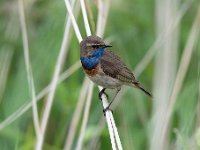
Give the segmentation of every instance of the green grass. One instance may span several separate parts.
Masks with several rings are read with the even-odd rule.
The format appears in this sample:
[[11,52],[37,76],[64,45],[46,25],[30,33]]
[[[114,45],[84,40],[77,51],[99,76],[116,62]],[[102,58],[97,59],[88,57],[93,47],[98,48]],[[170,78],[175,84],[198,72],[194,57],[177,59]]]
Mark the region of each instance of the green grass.
[[[36,90],[37,94],[50,83],[53,75],[55,65],[63,37],[65,18],[67,11],[63,1],[45,1],[39,0],[32,3],[25,2],[25,12],[27,23],[28,35],[30,51],[30,58]],[[105,37],[112,37],[113,51],[120,55],[125,62],[133,71],[156,39],[155,6],[155,1],[135,0],[128,0],[125,2],[113,0],[111,6],[105,32]],[[0,90],[4,91],[2,97],[0,95],[0,123],[4,120],[26,102],[30,102],[31,98],[28,91],[28,85],[26,73],[18,12],[17,1],[4,1],[0,1],[0,52],[0,76],[2,81],[7,78],[5,85],[0,85]],[[200,126],[198,118],[197,107],[199,104],[199,80],[198,67],[200,55],[200,43],[199,39],[196,45],[180,92],[177,98],[169,129],[169,142],[171,149],[182,149],[186,150],[190,149],[193,142],[195,143],[195,136]],[[153,110],[155,103],[136,89],[130,89],[123,95],[122,99],[114,111],[114,115],[124,149],[145,150],[149,149],[149,144],[151,137],[150,133]],[[56,92],[45,138],[44,149],[55,150],[63,149],[65,141],[74,110],[79,96],[84,76],[82,69],[78,69],[74,74],[58,85]],[[24,150],[33,149],[36,141],[32,117],[31,109],[18,119],[0,131],[0,150],[6,150],[17,149]],[[196,15],[199,4],[198,0],[195,0],[191,7],[184,16],[180,24],[178,40],[178,47],[177,64],[179,65],[182,54],[189,35],[190,30]],[[101,103],[98,99],[98,93],[96,85],[92,100],[91,109],[84,142],[84,149],[88,149],[90,143],[94,137],[93,133],[95,132],[99,122],[99,119],[103,116]],[[154,89],[155,62],[153,59],[138,79],[149,90],[154,92],[158,89]],[[79,60],[79,44],[72,28],[72,38],[70,43],[69,52],[67,56],[63,71]],[[107,127],[100,133],[98,144],[99,149],[111,149],[110,140]],[[9,60],[8,73],[3,76],[3,59],[7,53],[12,54]],[[84,39],[85,37],[84,24],[80,13],[77,21]],[[41,116],[46,96],[38,103],[39,113]],[[93,12],[96,21],[98,12],[95,4],[91,2]],[[73,145],[75,147],[79,134],[81,122],[79,122],[78,128]],[[113,93],[109,92],[111,97]],[[180,4],[184,3],[181,0]]]

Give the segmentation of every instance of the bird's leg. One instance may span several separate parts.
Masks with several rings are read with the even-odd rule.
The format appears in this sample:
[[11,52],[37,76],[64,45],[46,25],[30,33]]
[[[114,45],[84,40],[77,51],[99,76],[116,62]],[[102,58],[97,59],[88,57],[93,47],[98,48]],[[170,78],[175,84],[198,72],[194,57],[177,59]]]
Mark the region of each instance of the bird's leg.
[[102,100],[101,96],[102,98],[102,94],[105,94],[108,100],[108,94],[105,92],[106,88],[104,88],[99,92],[99,96],[98,94],[100,100]]
[[121,89],[120,87],[118,88],[117,89],[117,90],[113,98],[107,107],[103,109],[104,117],[106,113],[106,111],[111,110],[112,111],[110,108],[111,105],[115,99],[117,95]]

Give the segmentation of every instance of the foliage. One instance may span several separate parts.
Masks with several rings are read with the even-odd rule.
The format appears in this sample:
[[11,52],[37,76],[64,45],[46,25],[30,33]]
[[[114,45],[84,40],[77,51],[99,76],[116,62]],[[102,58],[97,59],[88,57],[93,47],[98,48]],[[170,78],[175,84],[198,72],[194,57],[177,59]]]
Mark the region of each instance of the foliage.
[[[30,51],[30,59],[33,72],[36,93],[38,93],[50,83],[62,40],[66,18],[66,9],[63,1],[54,1],[30,0],[25,2],[25,10],[28,32],[28,36]],[[24,104],[31,101],[29,93],[24,58],[18,11],[17,1],[5,1],[0,1],[0,32],[2,33],[0,39],[0,122],[7,118],[11,114]],[[156,39],[155,4],[153,0],[148,1],[144,0],[126,0],[126,2],[113,0],[111,6],[106,27],[105,38],[111,39],[114,52],[120,55],[125,62],[133,70],[144,56]],[[171,147],[175,144],[179,144],[178,148],[185,149],[190,148],[199,128],[199,121],[197,112],[199,107],[199,68],[200,42],[197,42],[189,67],[188,71],[176,103],[169,132]],[[123,145],[125,149],[131,149],[140,150],[149,149],[149,132],[153,107],[152,101],[142,93],[134,89],[128,88],[128,92],[121,97],[122,100],[114,111],[114,114]],[[82,84],[85,75],[81,68],[74,74],[58,85],[48,125],[45,141],[44,149],[57,150],[63,148],[66,137]],[[0,149],[4,150],[15,149],[27,150],[33,148],[35,144],[35,136],[32,117],[32,111],[30,109],[14,122],[2,130],[0,130]],[[101,103],[98,99],[98,92],[95,86],[89,119],[86,131],[86,135],[84,145],[85,149],[89,148],[90,141],[93,139],[100,118],[103,116]],[[196,15],[199,3],[196,0],[192,5],[183,18],[180,25],[180,30],[178,52],[178,65],[188,38],[190,30]],[[65,62],[63,71],[67,69],[79,59],[79,44],[76,38],[73,30],[71,30],[72,36],[68,54]],[[138,78],[147,89],[153,89],[154,61],[152,60],[139,78]],[[106,127],[99,135],[99,140],[97,146],[100,149],[111,149],[108,133]],[[77,18],[82,35],[85,37],[84,25],[81,14]],[[96,3],[90,0],[94,17],[96,23],[97,13],[97,8]],[[38,104],[39,112],[42,112],[46,97],[44,97]],[[9,72],[4,71],[2,66],[6,66]],[[109,95],[113,95],[113,91],[109,91]],[[79,133],[77,133],[76,138],[78,137]],[[5,80],[5,84],[1,83]],[[79,124],[78,129],[81,129]]]

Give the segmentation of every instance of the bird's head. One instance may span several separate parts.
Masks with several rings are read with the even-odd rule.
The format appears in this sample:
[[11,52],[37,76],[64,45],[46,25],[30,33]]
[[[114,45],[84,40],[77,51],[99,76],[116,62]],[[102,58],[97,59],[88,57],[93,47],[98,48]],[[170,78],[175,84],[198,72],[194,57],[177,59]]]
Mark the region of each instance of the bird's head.
[[103,39],[99,37],[94,35],[95,36],[88,36],[86,39],[82,40],[80,44],[81,56],[90,56],[92,55],[94,50],[103,49],[109,47],[113,47],[110,45],[105,44],[104,40]]

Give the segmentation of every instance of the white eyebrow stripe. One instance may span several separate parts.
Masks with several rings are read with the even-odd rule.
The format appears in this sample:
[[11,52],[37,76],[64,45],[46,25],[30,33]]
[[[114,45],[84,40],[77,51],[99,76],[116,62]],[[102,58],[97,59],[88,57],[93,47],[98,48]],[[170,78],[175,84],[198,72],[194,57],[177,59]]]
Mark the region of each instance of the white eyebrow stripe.
[[87,43],[86,46],[92,46],[94,44]]
[[97,46],[101,46],[102,45],[103,47],[103,44],[96,43],[92,44],[90,43],[85,44],[88,46],[92,46],[96,45]]

